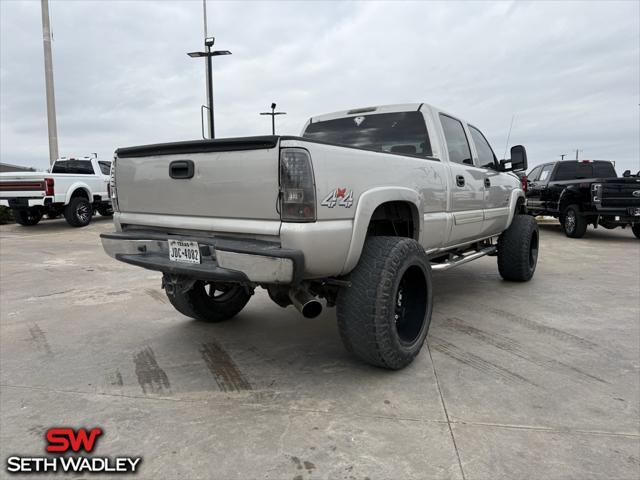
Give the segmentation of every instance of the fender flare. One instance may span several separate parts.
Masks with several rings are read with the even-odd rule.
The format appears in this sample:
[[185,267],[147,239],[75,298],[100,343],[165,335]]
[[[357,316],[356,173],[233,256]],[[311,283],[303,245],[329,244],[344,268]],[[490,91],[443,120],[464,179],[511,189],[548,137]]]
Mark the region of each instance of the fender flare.
[[73,195],[77,190],[81,189],[85,191],[89,200],[89,202],[93,203],[93,199],[91,190],[89,186],[85,183],[81,182],[76,182],[71,185],[67,190],[64,204],[67,205],[70,201]]
[[579,189],[575,188],[575,186],[568,186],[563,189],[558,198],[558,202],[557,206],[559,215],[562,215],[564,208],[562,208],[565,198],[569,198],[573,195],[577,195],[579,198]]
[[352,235],[347,255],[343,269],[341,273],[345,274],[351,271],[357,264],[363,249],[370,220],[376,208],[382,204],[394,201],[400,201],[410,203],[414,208],[414,218],[417,213],[418,242],[422,241],[424,219],[422,213],[422,199],[420,194],[414,190],[404,187],[375,187],[361,194],[358,200],[353,221]]
[[522,198],[525,206],[526,204],[526,197],[522,189],[515,189],[511,191],[510,206],[510,210],[508,220],[505,229],[510,226],[516,213],[518,205],[519,199]]

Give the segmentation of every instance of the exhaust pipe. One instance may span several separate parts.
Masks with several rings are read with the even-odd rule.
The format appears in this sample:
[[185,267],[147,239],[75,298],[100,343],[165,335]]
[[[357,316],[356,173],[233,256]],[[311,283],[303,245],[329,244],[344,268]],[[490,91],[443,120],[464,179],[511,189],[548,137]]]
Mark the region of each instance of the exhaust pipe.
[[322,311],[322,303],[314,297],[307,290],[299,288],[301,289],[289,290],[288,295],[291,301],[297,310],[302,313],[305,318],[316,318]]

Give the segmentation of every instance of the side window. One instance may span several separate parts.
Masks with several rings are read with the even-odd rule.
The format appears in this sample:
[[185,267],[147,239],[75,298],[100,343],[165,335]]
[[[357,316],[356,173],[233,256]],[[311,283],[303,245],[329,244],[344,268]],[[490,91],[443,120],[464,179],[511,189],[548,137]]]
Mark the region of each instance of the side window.
[[527,175],[528,180],[533,181],[537,181],[539,177],[540,173],[542,169],[542,166],[539,166],[535,168]]
[[111,166],[111,162],[103,161],[99,161],[98,163],[101,171],[103,175],[110,175]]
[[473,165],[473,162],[467,138],[461,122],[446,115],[440,114],[441,123],[443,128],[449,156],[449,160],[453,162],[462,164]]
[[544,182],[548,182],[552,171],[553,171],[554,165],[552,164],[553,165],[548,165],[543,168],[540,175],[539,180],[539,181]]
[[478,154],[478,161],[480,166],[486,168],[495,168],[495,155],[489,144],[483,134],[473,126],[469,125],[469,129]]

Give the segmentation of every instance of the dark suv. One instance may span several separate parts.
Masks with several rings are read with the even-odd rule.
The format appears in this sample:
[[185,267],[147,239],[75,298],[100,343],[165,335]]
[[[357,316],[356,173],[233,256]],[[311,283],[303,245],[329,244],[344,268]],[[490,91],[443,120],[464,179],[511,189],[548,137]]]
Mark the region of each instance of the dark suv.
[[631,176],[627,171],[623,177],[618,177],[612,163],[608,161],[556,161],[537,166],[527,176],[527,209],[531,214],[552,216],[559,219],[567,236],[580,239],[585,234],[588,224],[592,224],[596,229],[598,225],[608,229],[630,226],[635,236],[640,239],[640,175]]

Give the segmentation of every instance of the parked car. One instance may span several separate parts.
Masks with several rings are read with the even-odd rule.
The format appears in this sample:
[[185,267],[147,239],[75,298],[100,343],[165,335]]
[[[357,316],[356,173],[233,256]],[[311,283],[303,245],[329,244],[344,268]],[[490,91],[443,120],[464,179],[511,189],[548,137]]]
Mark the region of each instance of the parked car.
[[432,270],[445,270],[487,255],[497,255],[499,272],[505,280],[526,281],[533,277],[538,255],[538,231],[536,221],[524,212],[525,198],[518,177],[509,171],[527,169],[526,151],[521,145],[511,148],[511,161],[498,161],[480,129],[424,103],[350,110],[311,118],[300,136],[275,136],[180,142],[117,149],[114,161],[111,189],[116,232],[101,235],[105,251],[117,260],[163,273],[163,286],[171,303],[183,315],[214,323],[232,318],[244,308],[257,286],[265,288],[273,301],[283,307],[293,304],[305,317],[315,317],[323,310],[319,298],[336,307],[339,330],[346,348],[370,364],[397,370],[409,364],[421,349],[429,328],[433,303]]
[[112,216],[113,212],[108,190],[111,162],[100,160],[94,157],[68,158],[63,157],[55,161],[48,172],[13,172],[0,174],[0,205],[10,208],[17,223],[26,226],[36,225],[46,213],[50,219],[63,215],[70,226],[79,227],[89,224],[95,210],[103,216]]
[[630,226],[635,236],[640,239],[640,177],[628,175],[618,177],[613,164],[608,161],[563,161],[545,163],[536,167],[527,175],[528,183],[526,191],[528,211],[534,215],[545,215],[559,218],[567,237],[580,238],[584,236],[588,225],[592,224],[596,229],[598,225],[608,229]]

